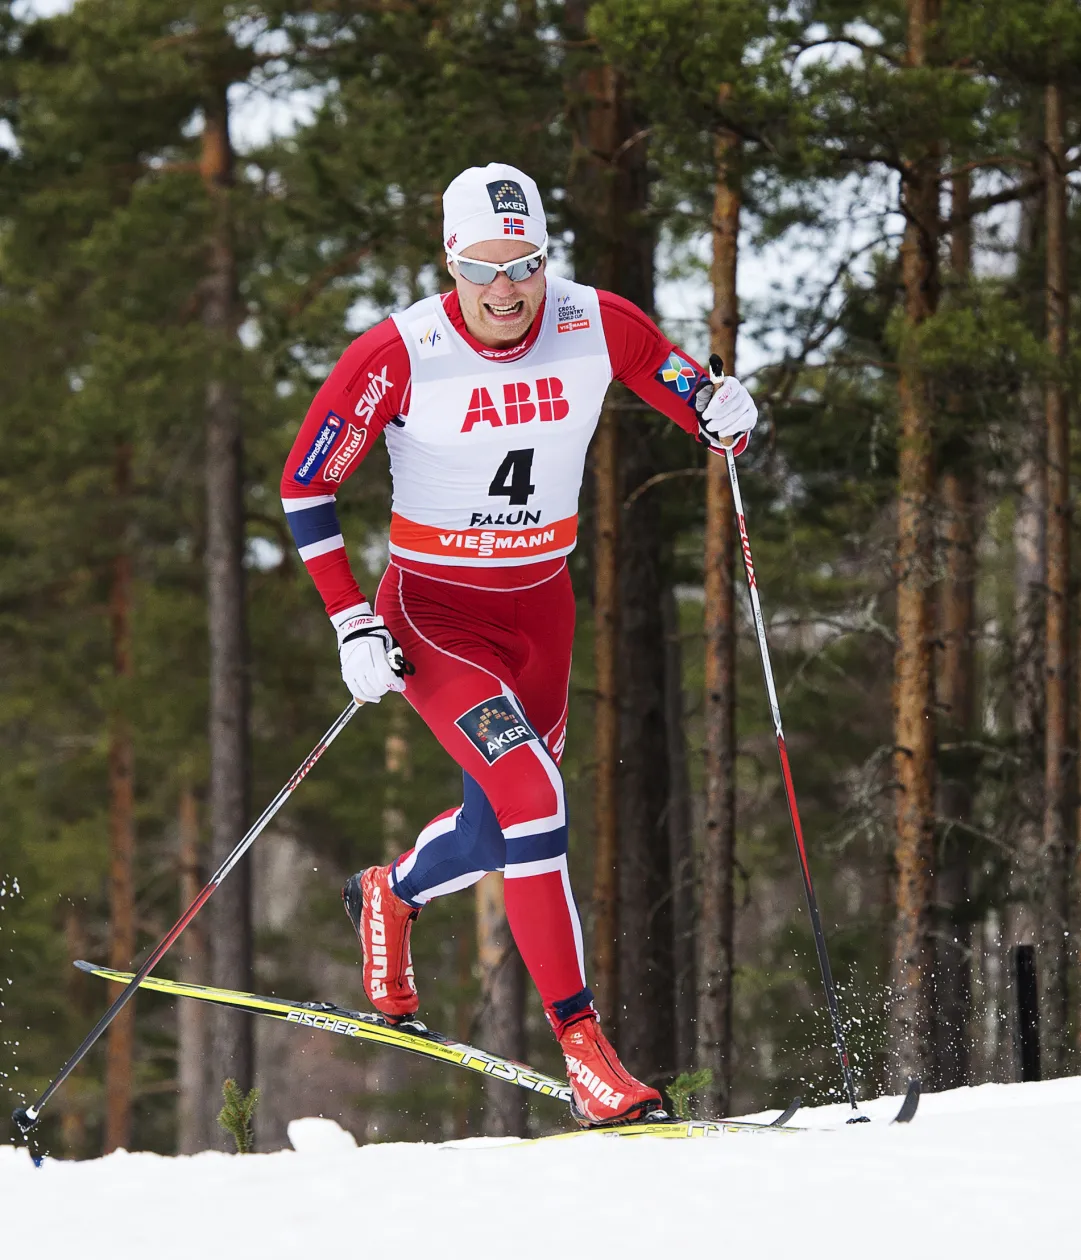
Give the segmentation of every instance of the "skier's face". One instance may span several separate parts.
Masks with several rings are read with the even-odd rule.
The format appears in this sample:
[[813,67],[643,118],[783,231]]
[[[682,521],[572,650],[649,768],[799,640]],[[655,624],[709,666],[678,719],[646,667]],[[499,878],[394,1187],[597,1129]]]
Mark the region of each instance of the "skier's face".
[[[512,345],[521,339],[529,329],[539,309],[545,293],[545,267],[543,261],[536,272],[520,282],[510,281],[505,272],[499,272],[490,284],[474,284],[460,274],[458,264],[451,262],[448,267],[455,280],[463,316],[469,332],[484,345],[495,347]],[[481,262],[508,263],[536,252],[536,246],[519,241],[491,240],[478,243],[462,251],[460,256]]]

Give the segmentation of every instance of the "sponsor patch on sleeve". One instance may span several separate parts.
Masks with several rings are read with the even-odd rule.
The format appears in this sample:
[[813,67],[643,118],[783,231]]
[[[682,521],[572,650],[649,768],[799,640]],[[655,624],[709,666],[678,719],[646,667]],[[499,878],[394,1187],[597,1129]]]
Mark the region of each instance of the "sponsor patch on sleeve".
[[293,477],[296,482],[307,486],[319,472],[341,433],[344,422],[342,418],[330,410],[326,416],[308,451],[294,472]]
[[475,706],[460,716],[455,723],[473,744],[490,766],[506,753],[527,742],[538,742],[538,736],[516,711],[508,699],[502,695],[498,695]]
[[697,410],[696,399],[702,382],[708,383],[708,379],[696,367],[680,354],[673,350],[662,364],[654,376],[657,381]]

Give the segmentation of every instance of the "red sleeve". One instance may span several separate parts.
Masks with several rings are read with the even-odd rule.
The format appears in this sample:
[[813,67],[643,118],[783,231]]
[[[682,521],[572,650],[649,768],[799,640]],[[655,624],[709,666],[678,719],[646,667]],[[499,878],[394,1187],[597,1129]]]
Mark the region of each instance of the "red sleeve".
[[289,454],[281,481],[282,503],[299,552],[331,615],[364,600],[349,563],[335,508],[335,492],[362,461],[383,429],[406,409],[410,385],[409,353],[393,321],[386,319],[351,343],[315,396]]
[[611,292],[598,290],[602,322],[614,378],[622,382],[650,406],[668,417],[687,432],[697,435],[699,419],[694,400],[703,387],[710,388],[708,376],[695,361],[667,338],[650,318],[633,303]]

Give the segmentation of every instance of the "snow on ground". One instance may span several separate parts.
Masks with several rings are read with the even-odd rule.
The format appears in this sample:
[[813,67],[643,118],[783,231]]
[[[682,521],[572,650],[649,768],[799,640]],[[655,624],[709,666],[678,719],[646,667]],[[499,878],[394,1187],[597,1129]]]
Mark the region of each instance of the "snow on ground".
[[[1081,1179],[1081,1077],[1044,1083],[982,1087],[926,1096],[911,1127],[876,1124],[824,1129],[843,1120],[848,1108],[833,1106],[800,1113],[810,1132],[798,1134],[728,1134],[709,1140],[622,1139],[601,1135],[535,1143],[488,1139],[442,1144],[388,1144],[359,1147],[330,1120],[294,1121],[289,1136],[298,1149],[243,1157],[210,1152],[183,1159],[124,1152],[82,1163],[47,1160],[36,1169],[25,1149],[0,1145],[0,1203],[4,1260],[146,1260],[272,1260],[309,1253],[375,1258],[385,1246],[400,1254],[437,1254],[441,1260],[547,1260],[588,1247],[591,1257],[665,1257],[680,1242],[709,1257],[907,1260],[985,1259],[1076,1255],[1076,1199]],[[889,1117],[897,1103],[883,1098],[865,1109],[874,1117]]]

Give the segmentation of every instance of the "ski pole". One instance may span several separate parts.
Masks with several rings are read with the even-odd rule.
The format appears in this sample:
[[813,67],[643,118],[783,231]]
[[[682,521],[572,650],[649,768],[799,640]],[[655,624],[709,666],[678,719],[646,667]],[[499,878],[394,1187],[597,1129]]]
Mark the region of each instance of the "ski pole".
[[[725,456],[739,533],[743,561],[763,673],[774,725],[778,752],[792,830],[794,835],[821,974],[831,1021],[835,1045],[842,1071],[846,1093],[852,1109],[858,1112],[854,1085],[844,1038],[837,995],[807,856],[783,731],[778,698],[769,653],[757,583],[734,456],[726,452]],[[712,353],[709,358],[709,375],[714,385],[720,385],[725,378],[721,357]],[[866,1121],[867,1117],[858,1114],[848,1122]]]
[[110,1007],[94,1026],[58,1074],[32,1106],[15,1109],[12,1118],[24,1137],[34,1128],[46,1103],[84,1057],[120,1011],[133,996],[142,982],[276,814],[360,707],[360,703],[354,699],[331,726],[255,823],[222,864],[199,894],[166,935]]

